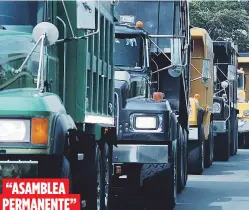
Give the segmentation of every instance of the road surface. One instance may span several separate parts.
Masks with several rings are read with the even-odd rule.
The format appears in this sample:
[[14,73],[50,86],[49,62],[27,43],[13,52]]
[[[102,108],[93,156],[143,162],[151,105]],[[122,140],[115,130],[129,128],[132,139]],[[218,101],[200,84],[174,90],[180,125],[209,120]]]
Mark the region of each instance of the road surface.
[[229,162],[214,162],[212,166],[204,171],[203,175],[197,176],[190,175],[185,189],[179,196],[178,194],[177,203],[175,210],[249,210],[249,150],[239,150],[237,155],[230,158]]

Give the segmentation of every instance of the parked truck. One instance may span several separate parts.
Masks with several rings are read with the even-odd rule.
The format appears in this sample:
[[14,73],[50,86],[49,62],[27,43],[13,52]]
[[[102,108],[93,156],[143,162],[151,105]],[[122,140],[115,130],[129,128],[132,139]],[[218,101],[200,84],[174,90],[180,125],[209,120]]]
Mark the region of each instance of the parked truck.
[[238,62],[238,85],[237,96],[239,113],[238,116],[238,121],[239,141],[239,148],[244,148],[249,149],[249,92],[248,94],[249,86],[248,78],[249,70],[249,53],[239,53]]
[[190,101],[190,110],[189,120],[190,128],[188,146],[188,172],[195,174],[201,174],[205,167],[209,167],[213,161],[213,150],[214,146],[212,110],[213,102],[213,60],[214,56],[213,51],[213,43],[208,33],[205,29],[195,27],[191,29],[191,78]]
[[113,80],[114,76],[113,67],[114,29],[115,14],[114,5],[109,1],[65,1],[0,1],[0,22],[2,26],[0,30],[0,91],[0,166],[0,177],[18,177],[25,178],[29,177],[46,178],[68,178],[70,182],[70,192],[81,195],[82,206],[92,210],[107,209],[109,192],[112,170],[112,149],[116,139],[116,131],[114,125],[114,89]]
[[214,55],[214,71],[217,76],[215,80],[215,89],[213,109],[214,131],[215,135],[214,144],[214,159],[227,161],[231,155],[235,155],[237,153],[238,143],[238,121],[237,116],[238,112],[237,105],[237,69],[238,63],[237,59],[238,55],[237,46],[233,42],[227,41],[213,41]]
[[[121,197],[129,195],[137,200],[142,197],[142,205],[148,209],[172,209],[176,201],[176,192],[180,193],[187,183],[187,151],[188,129],[189,83],[190,43],[188,5],[188,1],[121,1],[116,5],[117,11],[120,15],[120,21],[115,28],[115,89],[119,110],[117,110],[117,135],[118,143],[113,152],[113,163],[114,171],[112,183],[112,196]],[[121,203],[117,202],[114,206]]]

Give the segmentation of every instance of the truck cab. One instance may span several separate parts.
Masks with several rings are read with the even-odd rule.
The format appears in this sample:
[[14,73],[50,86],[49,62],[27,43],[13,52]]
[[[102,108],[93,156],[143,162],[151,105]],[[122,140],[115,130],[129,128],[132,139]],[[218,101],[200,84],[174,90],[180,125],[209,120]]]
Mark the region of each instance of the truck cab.
[[238,55],[237,46],[233,42],[227,41],[213,41],[214,55],[214,71],[217,76],[215,80],[215,84],[214,103],[213,107],[214,119],[214,131],[215,135],[214,146],[214,156],[215,160],[221,160],[226,161],[233,155],[237,154],[238,142],[238,121],[237,116],[238,112],[237,105],[237,79]]
[[[115,64],[115,94],[118,99],[117,120],[116,120],[118,140],[117,148],[113,148],[113,165],[114,169],[113,180],[113,191],[115,196],[121,197],[126,193],[132,196],[142,196],[145,201],[142,205],[149,209],[160,209],[165,206],[174,208],[176,200],[176,194],[183,190],[187,181],[187,159],[189,80],[189,63],[190,55],[188,9],[187,1],[174,2],[152,1],[143,2],[135,1],[122,1],[117,4],[116,8],[122,20],[122,16],[134,17],[138,23],[139,27],[135,27],[135,20],[132,27],[120,23],[116,25]],[[143,49],[138,50],[138,38],[144,42]],[[121,36],[127,39],[120,41]],[[169,19],[165,26],[165,18]],[[162,188],[161,182],[166,183]],[[123,46],[122,50],[118,45]],[[143,61],[139,61],[143,56]],[[155,12],[151,13],[152,8]]]
[[238,121],[239,141],[239,148],[249,148],[249,143],[248,139],[249,135],[249,106],[248,83],[249,63],[249,54],[247,53],[239,53],[238,62],[238,68],[239,66],[238,74],[238,83],[237,96],[239,113],[238,116]]

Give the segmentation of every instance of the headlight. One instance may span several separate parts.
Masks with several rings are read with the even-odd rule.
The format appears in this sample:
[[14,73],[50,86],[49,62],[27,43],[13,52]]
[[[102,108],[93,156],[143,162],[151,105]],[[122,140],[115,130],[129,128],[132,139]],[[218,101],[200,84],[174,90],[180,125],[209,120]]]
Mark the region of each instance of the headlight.
[[10,119],[0,119],[0,142],[30,142],[31,133],[30,124],[30,120],[26,120]]
[[249,116],[249,110],[244,110],[243,113],[244,116]]
[[147,117],[144,116],[140,117],[135,117],[135,128],[138,129],[156,129],[157,127],[157,117]]
[[220,113],[221,111],[221,107],[219,103],[215,102],[214,104],[213,102],[213,113]]
[[139,114],[132,114],[130,117],[130,121],[131,127],[130,125],[131,130],[136,131],[144,131],[146,130],[160,132],[162,129],[162,119],[163,119],[162,115],[156,115],[156,114],[152,116],[153,115]]

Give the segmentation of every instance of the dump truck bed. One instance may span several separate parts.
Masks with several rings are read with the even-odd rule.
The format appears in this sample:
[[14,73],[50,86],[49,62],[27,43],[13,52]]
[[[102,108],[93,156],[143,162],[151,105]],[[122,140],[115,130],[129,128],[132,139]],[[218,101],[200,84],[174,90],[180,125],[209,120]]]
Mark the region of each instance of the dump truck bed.
[[[70,114],[76,122],[97,123],[112,124],[114,113],[113,109],[114,105],[114,90],[113,81],[114,77],[113,68],[113,48],[115,14],[114,8],[110,1],[99,1],[100,5],[100,19],[98,22],[98,0],[94,4],[95,10],[96,30],[90,31],[91,33],[96,31],[99,25],[99,33],[80,40],[70,42],[67,44],[66,69],[66,78],[65,87],[63,84],[63,69],[64,51],[65,47],[62,43],[59,47],[60,73],[59,72],[60,83],[59,92],[61,96],[64,88],[65,88],[65,104],[68,114]],[[86,30],[77,29],[77,1],[66,1],[64,2],[74,32],[76,36],[81,36],[85,34]],[[67,19],[63,5],[59,0],[56,5],[57,7],[57,15],[67,23]],[[67,36],[72,38],[72,33],[68,24],[67,27]],[[63,26],[57,19],[57,25],[62,33],[63,31]],[[85,21],[92,21],[93,17],[84,17]],[[63,39],[63,33],[59,36]],[[95,11],[93,7],[92,12]]]

